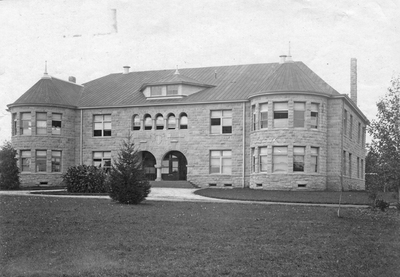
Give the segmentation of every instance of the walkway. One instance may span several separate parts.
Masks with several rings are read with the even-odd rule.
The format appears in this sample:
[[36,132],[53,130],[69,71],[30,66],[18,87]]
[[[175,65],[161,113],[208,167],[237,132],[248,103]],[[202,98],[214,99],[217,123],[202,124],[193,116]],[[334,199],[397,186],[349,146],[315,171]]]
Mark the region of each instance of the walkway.
[[[194,194],[194,192],[199,189],[179,188],[159,188],[151,188],[151,191],[149,195],[146,199],[148,201],[160,201],[183,202],[192,202],[215,203],[229,203],[252,204],[275,205],[307,206],[334,207],[338,207],[338,204],[324,204],[302,203],[275,202],[261,201],[251,201],[235,200],[231,200],[212,198],[202,196]],[[110,199],[109,196],[81,195],[59,195],[37,194],[32,194],[29,192],[41,192],[37,190],[32,191],[0,191],[0,195],[12,195],[29,196],[48,197],[71,198],[80,198],[103,199]],[[369,205],[341,205],[342,207],[357,208],[365,208]],[[51,190],[44,190],[47,192],[51,192]],[[56,191],[61,191],[59,190],[53,190]]]

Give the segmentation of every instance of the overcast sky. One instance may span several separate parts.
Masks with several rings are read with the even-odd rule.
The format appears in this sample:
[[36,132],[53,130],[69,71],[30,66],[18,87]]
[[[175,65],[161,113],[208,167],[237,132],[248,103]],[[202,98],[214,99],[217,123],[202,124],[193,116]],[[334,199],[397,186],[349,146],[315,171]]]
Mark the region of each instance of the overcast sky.
[[[43,76],[45,60],[47,61],[49,75],[66,80],[70,76],[75,76],[78,83],[83,83],[108,74],[122,71],[122,66],[131,65],[131,71],[180,68],[279,62],[279,55],[288,53],[288,42],[291,41],[291,53],[295,61],[302,61],[329,84],[341,93],[350,93],[350,57],[358,58],[358,105],[369,119],[374,119],[376,112],[376,102],[384,95],[392,77],[400,74],[400,4],[398,0],[327,1],[315,0],[186,0],[182,1],[138,0],[0,0],[0,140],[10,139],[11,131],[10,115],[6,110],[6,105],[12,103],[39,80]],[[112,10],[116,10],[116,22]]]

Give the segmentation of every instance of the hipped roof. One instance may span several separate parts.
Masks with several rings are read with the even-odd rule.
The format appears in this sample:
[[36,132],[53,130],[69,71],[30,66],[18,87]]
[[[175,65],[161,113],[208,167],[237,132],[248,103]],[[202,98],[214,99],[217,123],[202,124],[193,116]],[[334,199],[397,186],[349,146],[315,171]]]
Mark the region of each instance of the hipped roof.
[[[54,78],[40,80],[14,103],[8,106],[30,104],[48,104],[74,106],[84,108],[149,105],[160,104],[217,102],[242,101],[248,101],[249,97],[264,93],[282,93],[286,92],[299,93],[309,92],[329,96],[341,95],[332,88],[302,62],[280,64],[276,63],[224,66],[179,69],[179,74],[174,74],[175,70],[164,70],[133,72],[125,74],[119,73],[111,74],[86,83],[82,86]],[[167,83],[188,83],[205,87],[201,91],[179,99],[169,99],[147,100],[141,90],[143,86],[150,85],[164,84]]]

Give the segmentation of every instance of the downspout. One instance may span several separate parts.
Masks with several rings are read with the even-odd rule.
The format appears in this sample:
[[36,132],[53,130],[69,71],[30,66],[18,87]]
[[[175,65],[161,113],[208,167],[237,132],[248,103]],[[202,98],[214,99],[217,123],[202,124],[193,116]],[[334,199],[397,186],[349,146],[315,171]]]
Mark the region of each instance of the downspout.
[[243,169],[243,173],[242,171],[243,176],[242,185],[244,189],[245,187],[245,159],[246,157],[245,152],[246,144],[245,146],[246,140],[246,124],[245,126],[246,120],[246,116],[245,118],[246,113],[245,112],[246,108],[245,104],[247,103],[243,102],[243,131],[242,129],[243,135],[242,142],[243,146],[242,163]]
[[340,179],[341,187],[341,191],[343,191],[343,167],[347,165],[343,164],[344,160],[343,152],[344,150],[344,124],[343,120],[344,112],[344,99],[342,99],[342,105],[341,122],[341,151],[340,155],[341,165],[340,173],[341,171]]
[[79,148],[80,154],[80,165],[84,164],[83,163],[83,111],[81,108],[80,125],[80,144]]

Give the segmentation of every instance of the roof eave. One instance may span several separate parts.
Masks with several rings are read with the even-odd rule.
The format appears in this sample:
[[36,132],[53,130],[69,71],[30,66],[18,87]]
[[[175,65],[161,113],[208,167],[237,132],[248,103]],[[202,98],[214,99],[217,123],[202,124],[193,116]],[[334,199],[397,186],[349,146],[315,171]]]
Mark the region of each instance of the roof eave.
[[141,86],[139,90],[141,92],[147,87],[155,86],[168,85],[181,85],[179,84],[186,85],[199,87],[210,88],[215,87],[217,86],[213,85],[206,84],[182,81],[177,81],[179,82],[168,82],[150,83],[146,83]]
[[41,106],[50,107],[65,108],[74,109],[78,109],[78,107],[77,106],[60,104],[46,103],[15,103],[11,104],[8,104],[7,107],[10,108],[28,106]]
[[369,125],[370,123],[370,121],[368,119],[358,107],[349,97],[349,96],[345,94],[341,94],[339,95],[331,96],[331,98],[341,98],[345,100],[352,108],[354,110],[362,117],[365,122],[366,125]]
[[261,91],[253,94],[248,97],[248,99],[250,99],[259,96],[265,95],[269,95],[284,94],[282,93],[289,94],[299,94],[299,93],[307,95],[314,95],[326,97],[331,97],[331,95],[329,94],[318,91],[310,91],[292,90],[278,90],[276,91]]

